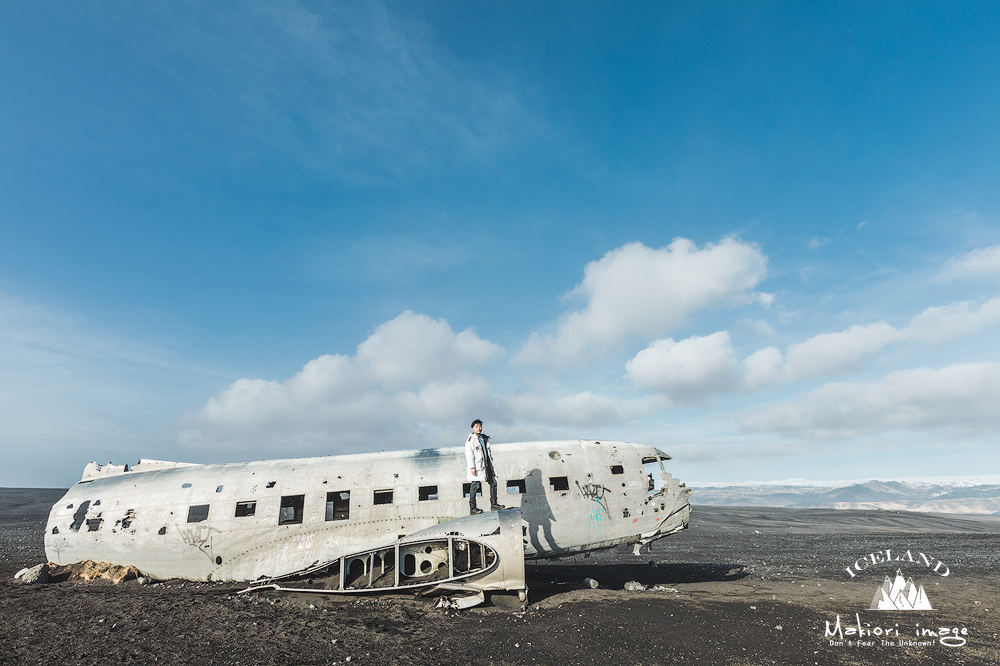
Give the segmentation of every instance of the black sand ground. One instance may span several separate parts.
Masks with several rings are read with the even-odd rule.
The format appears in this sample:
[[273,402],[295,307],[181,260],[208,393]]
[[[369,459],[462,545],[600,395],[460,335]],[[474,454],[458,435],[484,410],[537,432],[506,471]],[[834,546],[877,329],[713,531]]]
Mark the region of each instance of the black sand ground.
[[[897,512],[695,507],[690,529],[656,543],[653,552],[634,556],[629,548],[527,566],[531,605],[522,612],[512,598],[496,598],[497,605],[459,612],[434,609],[433,602],[403,595],[346,599],[275,594],[234,595],[243,586],[172,581],[153,585],[62,582],[48,585],[15,585],[10,579],[17,569],[44,561],[42,530],[48,510],[63,491],[0,489],[0,662],[23,664],[420,664],[791,664],[1000,664],[1000,519]],[[867,611],[878,585],[900,565],[881,564],[851,578],[845,568],[867,554],[888,548],[894,553],[923,553],[946,563],[951,574],[938,577],[922,563],[903,563],[903,574],[924,587],[934,611]],[[860,620],[866,644],[857,645],[857,636],[845,635],[842,645],[832,645],[826,630],[840,616],[842,630]],[[965,645],[950,647],[933,638],[916,639],[918,630],[956,630]],[[631,579],[666,590],[625,593],[621,587]],[[582,589],[585,576],[599,580],[601,589]],[[899,645],[905,639],[926,641],[928,645]]]

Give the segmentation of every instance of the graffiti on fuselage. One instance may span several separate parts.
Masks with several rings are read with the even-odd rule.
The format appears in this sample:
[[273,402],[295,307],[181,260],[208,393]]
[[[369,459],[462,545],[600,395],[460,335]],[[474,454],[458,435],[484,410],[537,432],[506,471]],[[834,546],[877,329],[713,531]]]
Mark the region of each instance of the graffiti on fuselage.
[[191,546],[197,549],[211,561],[213,558],[210,541],[212,532],[220,532],[218,528],[204,526],[183,528],[179,530],[184,544]]
[[576,483],[583,497],[592,501],[590,517],[592,522],[600,522],[604,520],[606,515],[610,519],[610,512],[607,505],[606,494],[610,492],[608,488],[598,484],[581,484],[577,480]]

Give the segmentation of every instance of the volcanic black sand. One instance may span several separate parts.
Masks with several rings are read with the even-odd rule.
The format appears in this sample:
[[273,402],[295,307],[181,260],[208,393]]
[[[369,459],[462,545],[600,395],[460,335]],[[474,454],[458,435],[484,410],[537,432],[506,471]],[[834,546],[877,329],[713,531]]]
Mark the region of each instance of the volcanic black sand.
[[[11,580],[18,569],[43,562],[42,532],[48,510],[62,490],[0,490],[0,628],[0,663],[51,664],[434,664],[790,664],[1000,664],[1000,519],[900,512],[695,507],[689,530],[662,540],[636,557],[625,547],[592,556],[528,564],[529,605],[522,611],[515,597],[495,597],[490,606],[461,611],[435,609],[433,600],[400,595],[338,598],[261,593],[236,596],[242,585],[167,581],[156,584],[87,582],[20,585]],[[868,611],[878,585],[898,570],[924,589],[935,611]],[[876,564],[851,577],[846,569],[862,557],[885,549],[918,560]],[[627,593],[621,588],[628,580],[663,589]],[[585,576],[598,580],[600,589],[582,588]],[[827,636],[839,617],[842,635]],[[860,621],[864,636],[846,632]],[[939,568],[940,576],[921,559],[920,552]],[[933,630],[934,637],[916,637],[919,630]],[[954,635],[942,642],[942,629]]]

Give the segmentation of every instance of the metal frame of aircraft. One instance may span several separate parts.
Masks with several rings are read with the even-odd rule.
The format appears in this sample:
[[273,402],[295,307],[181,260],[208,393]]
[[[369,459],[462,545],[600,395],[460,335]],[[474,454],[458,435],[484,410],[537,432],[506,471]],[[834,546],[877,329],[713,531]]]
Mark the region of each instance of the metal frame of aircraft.
[[561,557],[631,543],[637,548],[688,526],[691,491],[665,471],[664,462],[671,458],[660,450],[631,443],[571,440],[493,445],[493,454],[502,500],[511,509],[470,516],[463,447],[205,465],[142,460],[135,467],[89,464],[82,477],[51,510],[46,528],[45,547],[49,561],[61,565],[90,560],[133,566],[156,579],[180,578],[205,581],[255,581],[253,589],[265,587],[333,594],[403,590],[462,590],[482,596],[484,591],[510,590],[525,596],[524,559]]

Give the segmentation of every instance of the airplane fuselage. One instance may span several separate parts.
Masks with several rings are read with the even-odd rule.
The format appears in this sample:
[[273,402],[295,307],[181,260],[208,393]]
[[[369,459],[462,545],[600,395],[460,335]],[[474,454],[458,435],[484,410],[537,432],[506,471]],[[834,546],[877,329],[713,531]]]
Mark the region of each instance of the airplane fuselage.
[[[251,580],[281,576],[361,550],[391,543],[404,536],[470,514],[464,447],[446,448],[152,469],[91,476],[74,485],[51,511],[45,533],[46,556],[56,565],[91,560],[134,566],[152,577],[203,580]],[[667,456],[654,448],[629,443],[570,440],[492,445],[501,503],[522,510],[525,559],[556,557],[629,543],[647,542],[687,526],[689,491],[662,469]],[[488,498],[481,498],[480,507],[489,507]]]

